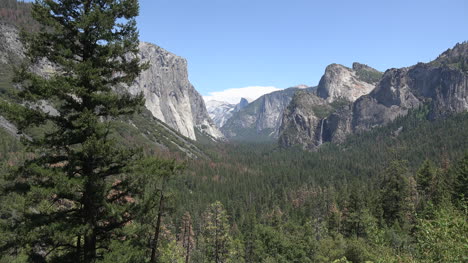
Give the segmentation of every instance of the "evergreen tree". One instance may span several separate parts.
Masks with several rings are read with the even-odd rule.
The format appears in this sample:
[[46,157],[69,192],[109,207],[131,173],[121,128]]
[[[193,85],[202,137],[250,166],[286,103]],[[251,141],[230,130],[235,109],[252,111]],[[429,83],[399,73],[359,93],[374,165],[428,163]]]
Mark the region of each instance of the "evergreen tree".
[[[138,14],[139,6],[137,0],[38,0],[33,4],[32,15],[43,27],[39,34],[24,34],[23,41],[32,63],[45,59],[54,65],[56,71],[45,77],[35,73],[26,65],[16,71],[15,81],[21,86],[18,96],[23,106],[8,106],[6,115],[17,124],[20,132],[32,127],[43,127],[44,135],[33,137],[29,144],[32,157],[11,175],[7,193],[24,197],[24,204],[20,220],[9,226],[18,236],[3,249],[14,247],[29,248],[29,256],[32,261],[83,262],[94,262],[104,254],[111,240],[121,238],[120,230],[134,218],[135,210],[139,204],[136,200],[138,193],[137,189],[133,189],[126,170],[138,156],[137,151],[122,149],[115,144],[110,135],[110,121],[120,116],[135,113],[143,103],[142,96],[133,97],[125,93],[116,93],[115,87],[131,84],[143,68],[137,56],[139,42],[135,19]],[[44,100],[57,111],[43,111],[39,105]]]
[[222,263],[227,261],[229,253],[228,249],[230,245],[231,239],[229,232],[229,228],[227,215],[225,210],[221,202],[217,201],[209,206],[205,212],[203,216],[204,223],[203,236],[203,247],[204,253],[209,262]]
[[461,161],[456,165],[454,173],[455,174],[454,187],[453,185],[454,193],[454,198],[466,202],[468,202],[468,153],[466,153]]
[[411,206],[408,202],[410,199],[410,192],[408,178],[409,177],[408,172],[407,163],[403,161],[392,161],[390,165],[386,170],[384,174],[384,177],[381,188],[381,203],[383,211],[383,216],[387,223],[387,224],[392,225],[395,223],[403,223],[407,221],[409,211]]
[[431,161],[427,160],[426,160],[418,171],[416,175],[416,179],[418,191],[420,195],[424,198],[428,198],[430,196],[432,188],[436,174],[436,170],[434,166]]
[[468,230],[468,223],[466,215],[466,210],[462,212],[455,209],[450,205],[447,206],[435,211],[435,216],[431,219],[427,219],[419,220],[416,234],[419,262],[466,262],[467,258]]
[[195,248],[195,235],[193,230],[193,226],[192,219],[189,212],[185,212],[182,218],[182,225],[181,225],[179,241],[184,249],[185,259],[185,263],[189,263],[192,250]]
[[365,207],[361,188],[360,190],[357,186],[353,186],[349,199],[347,207],[347,216],[344,220],[343,224],[344,226],[344,230],[347,236],[352,236],[361,237],[364,233],[365,230],[362,222],[363,220],[363,211]]
[[142,187],[143,196],[140,201],[142,205],[136,221],[141,227],[139,240],[149,240],[150,246],[145,248],[150,250],[150,262],[157,262],[160,255],[161,241],[161,236],[163,225],[163,218],[171,211],[172,205],[170,204],[172,194],[169,185],[175,177],[185,167],[174,160],[169,160],[152,157],[141,159],[137,164],[137,166],[134,170],[136,174],[134,184]]

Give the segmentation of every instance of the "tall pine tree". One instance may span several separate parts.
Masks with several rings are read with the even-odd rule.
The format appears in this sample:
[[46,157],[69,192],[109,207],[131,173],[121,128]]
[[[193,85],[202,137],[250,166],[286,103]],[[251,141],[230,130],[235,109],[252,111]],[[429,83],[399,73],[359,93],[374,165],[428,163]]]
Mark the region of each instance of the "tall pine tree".
[[203,216],[204,224],[202,242],[202,250],[203,250],[208,262],[222,263],[227,261],[228,257],[229,251],[228,249],[231,241],[231,237],[229,233],[229,229],[228,218],[227,213],[223,206],[221,202],[217,201],[210,205],[204,213]]
[[[135,113],[143,103],[142,96],[133,97],[128,94],[115,91],[118,86],[131,84],[144,67],[136,55],[138,51],[138,35],[135,18],[139,11],[138,0],[38,0],[33,4],[32,15],[43,27],[40,33],[24,35],[23,39],[28,57],[32,63],[48,61],[55,67],[55,71],[47,75],[34,73],[29,65],[17,70],[15,79],[20,88],[18,96],[23,106],[9,106],[7,116],[17,124],[20,131],[33,127],[40,127],[45,131],[43,136],[33,137],[28,144],[33,156],[12,174],[7,194],[21,196],[24,203],[20,219],[8,226],[16,235],[14,240],[0,248],[10,253],[15,246],[29,249],[29,257],[35,262],[94,262],[102,256],[112,239],[121,238],[120,230],[133,219],[134,211],[139,203],[134,200],[138,191],[130,188],[132,184],[126,172],[134,159],[138,157],[137,151],[122,149],[111,139],[111,121],[119,116]],[[39,106],[45,102],[56,110],[45,111]]]

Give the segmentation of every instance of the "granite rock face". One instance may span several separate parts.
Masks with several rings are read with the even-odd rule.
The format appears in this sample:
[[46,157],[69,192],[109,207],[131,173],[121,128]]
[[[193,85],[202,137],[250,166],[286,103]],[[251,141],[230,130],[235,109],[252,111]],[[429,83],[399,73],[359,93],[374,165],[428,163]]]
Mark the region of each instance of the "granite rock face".
[[304,91],[298,91],[294,96],[291,102],[284,112],[280,129],[281,133],[279,137],[279,142],[282,147],[290,147],[296,145],[300,145],[305,149],[315,149],[323,143],[322,136],[324,124],[323,117],[329,113],[333,108],[325,100],[310,92]]
[[357,63],[353,63],[353,68],[349,68],[338,64],[332,64],[327,67],[319,83],[317,90],[317,95],[322,98],[327,100],[327,102],[332,102],[338,100],[346,100],[352,102],[362,96],[367,94],[374,89],[382,73],[366,65]]
[[0,22],[0,64],[6,65],[9,64],[13,61],[17,61],[24,58],[24,49],[19,37],[18,31],[15,27],[5,23]]
[[[290,132],[291,128],[286,125],[280,140],[280,145],[287,146],[297,144],[309,149],[314,149],[323,142],[343,142],[349,134],[363,132],[379,126],[386,125],[400,116],[406,115],[410,110],[423,105],[428,105],[430,119],[442,118],[468,110],[468,43],[457,44],[457,45],[443,53],[435,60],[429,63],[420,63],[411,67],[387,70],[377,85],[369,94],[361,96],[351,104],[343,105],[333,110],[319,121],[315,120],[304,125],[297,124],[296,129],[308,130],[308,133],[296,133],[299,138],[293,138],[295,134]],[[289,112],[301,111],[302,116],[309,116],[314,110],[309,102],[298,102],[295,106],[298,110],[292,108]],[[282,121],[294,127],[298,122],[293,119],[297,116],[291,114],[285,115]],[[287,140],[282,138],[286,136]]]
[[391,69],[386,72],[382,80],[373,92],[368,95],[361,98],[354,103],[352,110],[352,122],[353,132],[358,132],[371,129],[372,127],[384,125],[392,121],[397,117],[406,115],[410,109],[415,108],[423,104],[429,104],[431,109],[430,114],[430,118],[440,118],[468,110],[468,74],[460,69],[454,66],[439,64],[436,60],[435,63],[420,63],[412,67],[399,69]]
[[204,102],[201,96],[188,80],[187,61],[153,44],[142,42],[139,47],[141,60],[150,64],[149,68],[142,73],[128,89],[133,94],[143,93],[145,98],[145,106],[154,116],[190,139],[196,140],[196,136],[195,129],[199,129],[200,131],[217,139],[223,137],[209,116]]
[[[328,141],[326,137],[332,124],[327,118],[334,112],[339,110],[344,116],[345,106],[350,104],[362,96],[367,94],[373,90],[382,76],[382,73],[366,65],[355,62],[352,68],[337,64],[332,64],[327,67],[322,77],[316,90],[312,92],[301,92],[296,95],[284,113],[282,120],[282,124],[279,131],[279,144],[284,147],[289,147],[295,145],[299,145],[305,149],[314,150],[318,148],[323,142]],[[335,123],[335,126],[340,125],[340,131],[348,131],[347,123]]]
[[235,112],[237,112],[244,108],[248,106],[249,102],[247,99],[243,98],[241,98],[240,102],[235,106],[234,111]]
[[235,104],[227,103],[229,102],[210,100],[212,101],[207,101],[206,104],[207,110],[211,118],[215,124],[218,128],[221,128],[232,115],[234,110],[236,106]]
[[[157,118],[185,136],[196,141],[195,129],[210,136],[215,139],[220,139],[224,136],[215,125],[209,116],[204,102],[201,96],[190,83],[188,79],[187,64],[186,60],[171,53],[153,44],[143,42],[139,44],[140,50],[139,55],[143,62],[149,62],[149,69],[145,70],[135,81],[130,87],[124,87],[133,94],[143,93],[145,98],[145,107]],[[21,61],[24,57],[24,49],[19,39],[18,30],[13,26],[4,23],[0,23],[0,64],[5,65]],[[46,61],[40,61],[32,66],[32,71],[44,76],[55,73],[60,70]]]
[[293,87],[287,89],[266,94],[257,99],[235,113],[233,115],[225,124],[221,129],[226,138],[235,141],[265,141],[274,140],[278,138],[280,128],[282,120],[282,116],[284,111],[289,104],[295,92],[301,89],[297,87]]

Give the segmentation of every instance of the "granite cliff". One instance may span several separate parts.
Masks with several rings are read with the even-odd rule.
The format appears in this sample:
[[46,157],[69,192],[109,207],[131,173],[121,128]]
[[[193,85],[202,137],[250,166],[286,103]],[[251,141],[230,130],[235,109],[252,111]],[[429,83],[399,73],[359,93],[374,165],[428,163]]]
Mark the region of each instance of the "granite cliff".
[[196,140],[195,128],[214,138],[218,139],[223,137],[209,116],[204,102],[202,97],[188,80],[187,61],[153,44],[142,42],[140,45],[140,55],[143,62],[148,62],[150,67],[140,74],[133,85],[128,88],[131,94],[137,94],[142,92],[146,98],[145,106],[154,116],[190,139]]
[[[305,125],[302,129],[307,129],[317,136],[307,136],[290,132],[290,128],[281,130],[280,144],[284,146],[291,146],[291,141],[308,149],[314,149],[323,142],[341,142],[346,139],[347,135],[364,131],[380,126],[385,125],[394,120],[399,116],[404,116],[412,109],[424,106],[429,108],[428,117],[432,119],[441,118],[468,110],[468,43],[457,44],[457,45],[443,53],[435,60],[429,63],[419,63],[411,67],[387,70],[376,86],[369,94],[361,96],[353,103],[346,105],[342,105],[317,121]],[[291,105],[309,113],[314,112],[310,104],[299,104],[297,106]],[[295,115],[284,115],[283,122],[295,126]]]
[[[140,45],[140,50],[139,55],[143,62],[149,62],[149,68],[142,73],[130,87],[126,87],[130,93],[135,94],[142,92],[145,98],[145,106],[152,114],[155,117],[183,135],[193,140],[197,140],[196,129],[202,134],[206,135],[214,139],[221,139],[223,136],[209,116],[204,102],[201,96],[195,89],[188,80],[187,61],[153,44],[142,42]],[[11,78],[11,69],[8,65],[17,63],[24,58],[24,49],[20,41],[17,28],[13,25],[5,23],[0,23],[0,63],[1,67],[0,72],[2,79]],[[32,70],[42,75],[46,75],[57,70],[50,64],[45,61],[41,61],[33,66]]]
[[[327,67],[317,87],[312,88],[302,85],[265,95],[250,104],[244,109],[233,115],[225,124],[221,129],[226,138],[233,140],[247,141],[256,140],[271,140],[279,138],[283,130],[291,125],[283,122],[290,120],[282,115],[287,115],[305,113],[305,107],[298,111],[292,110],[285,111],[296,91],[309,91],[300,93],[305,96],[309,96],[313,93],[314,98],[310,101],[305,98],[304,102],[316,102],[320,101],[320,107],[323,103],[328,104],[330,109],[336,108],[336,105],[354,101],[361,96],[369,93],[375,86],[382,75],[382,73],[366,65],[358,63],[354,63],[352,69],[338,64],[332,64]],[[293,137],[289,139],[281,138],[282,142],[286,143],[293,142]],[[305,114],[308,116],[300,116],[306,119],[312,115]]]
[[[322,144],[323,122],[323,117],[328,115],[332,110],[332,106],[325,100],[310,92],[304,91],[298,91],[293,97],[290,103],[283,113],[280,129],[281,133],[279,137],[279,144],[285,147],[297,145],[302,145],[306,149],[312,149],[321,145]],[[318,129],[315,127],[321,127]]]
[[332,64],[327,67],[319,83],[317,90],[317,95],[322,98],[327,100],[327,102],[332,102],[338,100],[346,100],[352,102],[354,101],[363,95],[367,94],[374,89],[376,84],[380,80],[382,73],[366,65],[355,62],[352,68],[349,68],[339,64]]

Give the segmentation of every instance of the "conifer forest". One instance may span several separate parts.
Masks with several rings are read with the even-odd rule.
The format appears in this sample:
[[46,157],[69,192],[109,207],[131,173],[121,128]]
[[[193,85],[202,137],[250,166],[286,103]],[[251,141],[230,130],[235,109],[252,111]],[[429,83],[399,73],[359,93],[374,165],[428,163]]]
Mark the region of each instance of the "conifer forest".
[[[195,125],[196,140],[183,135],[167,121],[152,115],[145,92],[129,92],[131,86],[142,81],[141,75],[153,66],[140,51],[140,40],[136,20],[141,8],[138,0],[44,0],[32,1],[0,0],[0,263],[52,262],[91,263],[105,262],[212,263],[365,263],[468,262],[468,110],[445,111],[445,102],[438,102],[441,92],[432,99],[427,99],[384,124],[347,135],[345,140],[325,140],[323,134],[335,127],[328,123],[342,115],[338,109],[349,102],[335,103],[332,108],[320,103],[317,125],[309,134],[320,134],[319,143],[311,149],[298,144],[286,147],[276,140],[242,141],[215,138],[202,131],[212,127],[207,124]],[[466,42],[459,45],[457,56],[445,56],[424,66],[431,72],[445,67],[444,76],[456,71],[465,81],[459,93],[449,93],[467,104],[468,84],[468,47]],[[372,73],[366,80],[384,88],[387,74]],[[301,101],[294,97],[287,111],[292,112]],[[356,117],[357,106],[346,106]],[[361,120],[353,116],[350,126]]]

